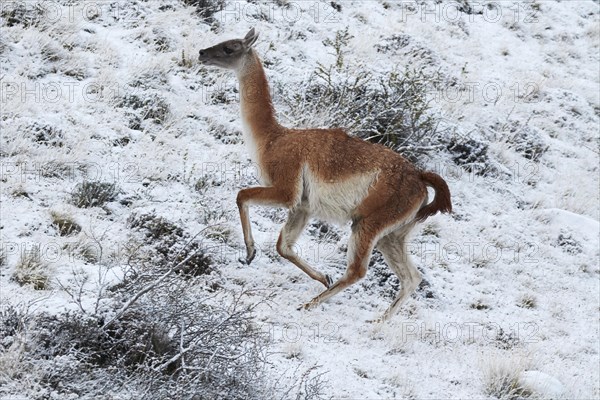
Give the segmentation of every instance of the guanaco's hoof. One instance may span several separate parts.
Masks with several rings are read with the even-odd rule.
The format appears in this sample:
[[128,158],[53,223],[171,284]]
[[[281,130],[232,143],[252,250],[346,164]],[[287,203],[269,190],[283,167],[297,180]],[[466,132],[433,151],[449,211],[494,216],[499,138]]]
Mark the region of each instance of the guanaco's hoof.
[[251,262],[252,262],[256,255],[256,251],[254,248],[252,252],[246,259],[246,261],[249,266]]
[[245,258],[245,259],[241,257],[239,258],[238,259],[239,262],[243,264],[250,265],[256,255],[256,251],[257,250],[253,249],[252,253]]
[[302,310],[302,309],[306,310],[310,310],[316,307],[318,303],[313,302],[315,301],[311,301],[298,307],[298,310]]
[[256,254],[256,249],[253,249],[251,254],[247,256],[246,260],[246,264],[249,265],[250,265],[254,258],[255,258]]

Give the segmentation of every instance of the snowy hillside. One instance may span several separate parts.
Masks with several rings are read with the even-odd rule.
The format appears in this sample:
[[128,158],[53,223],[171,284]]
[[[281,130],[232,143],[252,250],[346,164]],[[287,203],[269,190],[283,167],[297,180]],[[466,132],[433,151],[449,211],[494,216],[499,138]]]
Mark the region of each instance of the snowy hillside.
[[[0,399],[183,399],[236,398],[317,399],[600,398],[600,159],[600,4],[596,1],[453,2],[423,1],[277,1],[269,3],[220,0],[79,2],[65,1],[1,2],[0,7]],[[323,288],[277,254],[275,244],[287,211],[253,206],[250,211],[258,253],[250,267],[237,261],[245,251],[235,198],[241,188],[258,185],[259,168],[251,162],[242,138],[237,83],[234,73],[198,64],[198,51],[227,39],[243,37],[252,26],[261,34],[254,48],[261,54],[279,121],[289,127],[347,126],[355,134],[388,144],[423,168],[439,173],[450,185],[454,212],[433,216],[417,227],[408,247],[425,280],[396,317],[385,323],[370,323],[390,305],[400,284],[375,251],[366,278],[312,311],[297,310]],[[349,228],[311,220],[295,249],[310,265],[336,279],[344,273]]]

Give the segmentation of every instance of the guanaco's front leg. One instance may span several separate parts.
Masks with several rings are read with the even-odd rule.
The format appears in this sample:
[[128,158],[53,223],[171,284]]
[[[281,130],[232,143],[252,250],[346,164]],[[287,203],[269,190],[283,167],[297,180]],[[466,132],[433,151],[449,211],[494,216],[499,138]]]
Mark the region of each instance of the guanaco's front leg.
[[237,196],[237,203],[239,211],[247,254],[245,262],[246,264],[250,264],[255,257],[256,251],[248,212],[250,204],[289,207],[292,196],[284,191],[271,187],[253,187],[255,188],[241,189]]
[[249,217],[248,213],[249,209],[248,205],[243,203],[239,200],[240,197],[238,193],[238,199],[237,203],[239,211],[242,227],[245,245],[246,246],[247,254],[245,261],[240,257],[240,261],[245,263],[249,265],[255,257],[256,253]]

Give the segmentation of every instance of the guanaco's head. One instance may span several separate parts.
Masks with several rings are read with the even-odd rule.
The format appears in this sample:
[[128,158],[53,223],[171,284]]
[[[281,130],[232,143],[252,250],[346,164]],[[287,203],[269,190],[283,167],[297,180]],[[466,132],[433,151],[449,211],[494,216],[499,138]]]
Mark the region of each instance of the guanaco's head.
[[256,41],[258,36],[253,27],[243,39],[237,39],[225,41],[216,45],[199,51],[199,62],[205,65],[215,66],[228,69],[237,70],[243,66],[243,62],[245,58],[251,51],[252,46]]

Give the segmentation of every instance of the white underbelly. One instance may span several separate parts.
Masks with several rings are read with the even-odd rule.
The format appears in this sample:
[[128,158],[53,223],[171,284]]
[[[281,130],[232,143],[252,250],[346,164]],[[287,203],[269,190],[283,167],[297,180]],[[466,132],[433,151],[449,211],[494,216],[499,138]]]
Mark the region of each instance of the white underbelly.
[[312,215],[320,219],[342,224],[350,220],[355,209],[360,205],[367,195],[370,188],[377,178],[377,173],[373,172],[361,175],[357,175],[344,181],[334,182],[327,182],[320,180],[305,167],[304,176],[304,199]]

